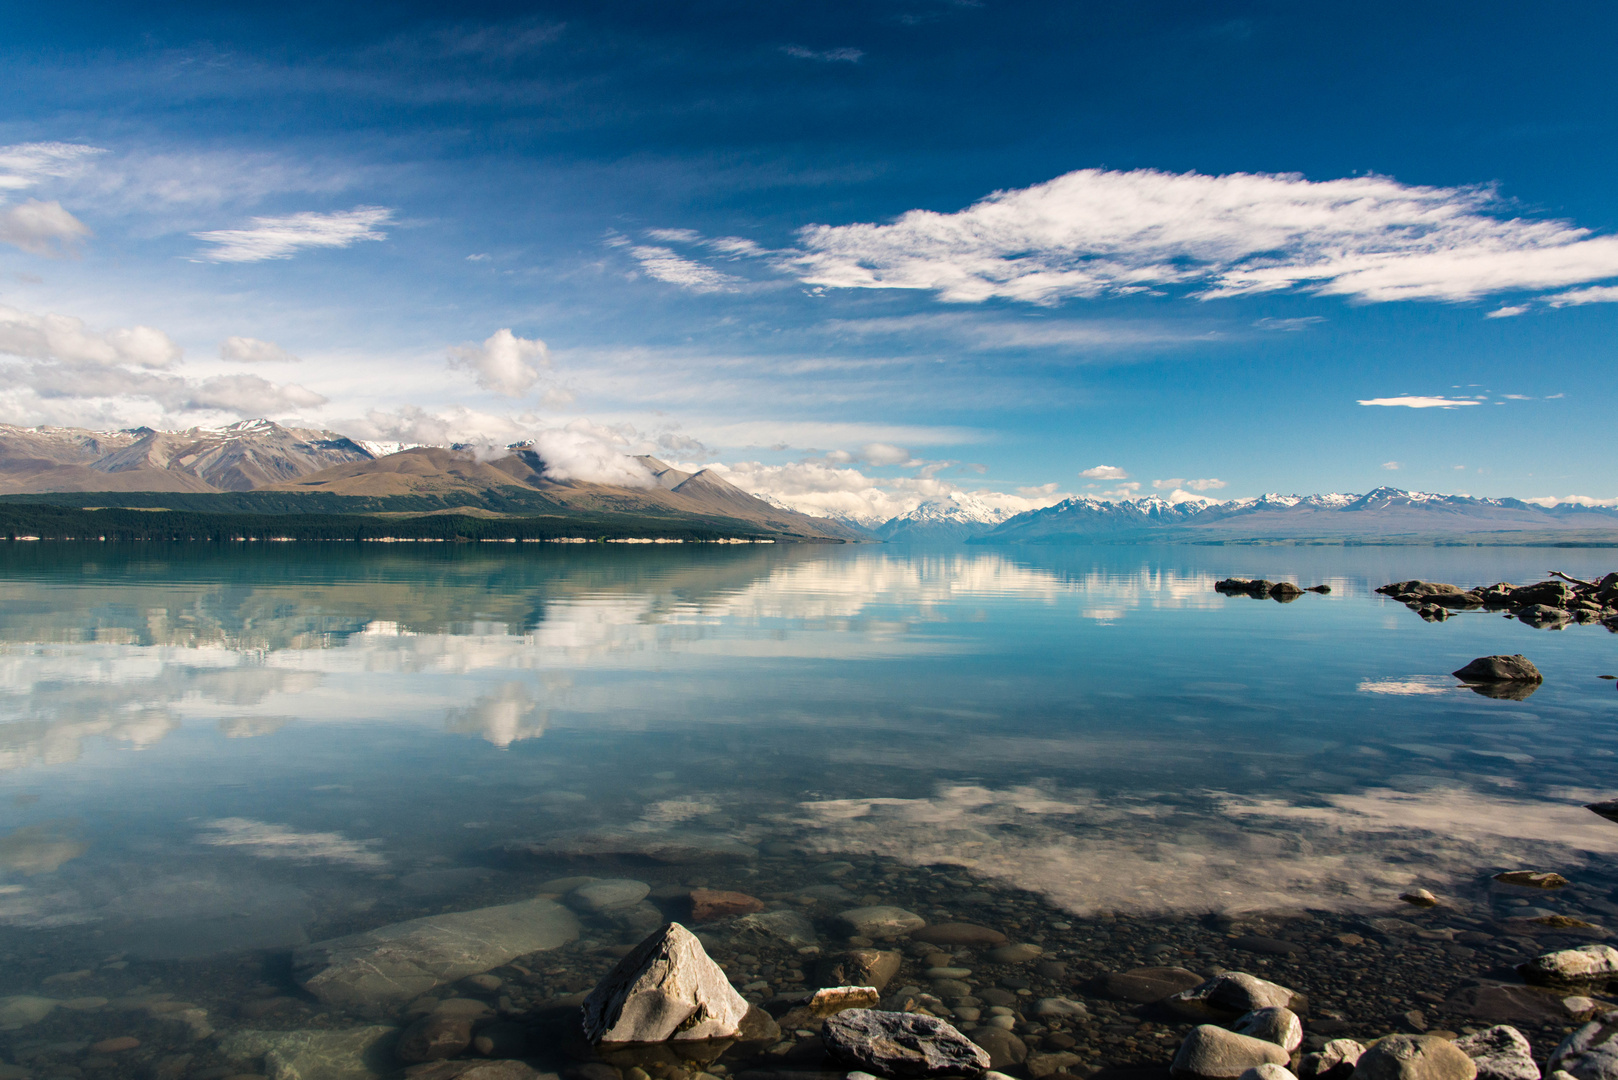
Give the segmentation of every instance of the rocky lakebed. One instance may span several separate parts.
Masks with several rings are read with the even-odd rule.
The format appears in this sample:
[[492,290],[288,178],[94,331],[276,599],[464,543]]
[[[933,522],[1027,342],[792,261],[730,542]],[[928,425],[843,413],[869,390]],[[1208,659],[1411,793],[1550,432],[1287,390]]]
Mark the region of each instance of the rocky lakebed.
[[[187,961],[147,961],[97,953],[94,933],[38,931],[37,948],[0,957],[0,1080],[533,1080],[829,1080],[856,1072],[902,1078],[993,1072],[1032,1080],[1104,1077],[1235,1078],[1262,1064],[1248,1080],[1356,1076],[1363,1080],[1536,1080],[1563,1042],[1607,1038],[1608,979],[1618,980],[1618,953],[1602,945],[1618,912],[1618,872],[1483,868],[1463,896],[1413,890],[1374,911],[1162,917],[1060,911],[1035,894],[987,884],[953,865],[914,866],[879,857],[818,855],[807,838],[657,846],[586,839],[510,846],[490,855],[508,869],[500,896],[473,893],[384,926],[350,913],[321,927],[328,935],[306,946]],[[1618,1077],[1618,1052],[1560,1058],[1578,1080]]]

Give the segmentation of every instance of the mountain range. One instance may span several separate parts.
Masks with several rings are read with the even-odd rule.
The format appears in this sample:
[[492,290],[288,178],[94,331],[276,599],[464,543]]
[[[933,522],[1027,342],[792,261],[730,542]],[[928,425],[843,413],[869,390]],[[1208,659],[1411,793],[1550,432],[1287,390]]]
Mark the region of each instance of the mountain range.
[[1088,497],[1070,498],[1049,507],[1013,514],[968,491],[927,499],[907,513],[877,523],[809,516],[766,496],[745,492],[712,470],[683,471],[651,456],[635,458],[649,476],[645,486],[601,484],[553,477],[532,444],[514,444],[491,456],[467,448],[365,443],[328,430],[289,428],[261,418],[218,428],[167,432],[144,428],[107,432],[70,428],[0,426],[0,498],[62,506],[108,505],[101,493],[118,493],[116,505],[201,513],[432,514],[633,520],[693,524],[810,540],[878,540],[892,543],[1071,544],[1153,542],[1350,541],[1423,542],[1465,535],[1575,542],[1618,540],[1618,509],[1572,505],[1545,507],[1517,500],[1419,493],[1384,486],[1366,494],[1278,495],[1218,502],[1171,502],[1155,497],[1110,501]]

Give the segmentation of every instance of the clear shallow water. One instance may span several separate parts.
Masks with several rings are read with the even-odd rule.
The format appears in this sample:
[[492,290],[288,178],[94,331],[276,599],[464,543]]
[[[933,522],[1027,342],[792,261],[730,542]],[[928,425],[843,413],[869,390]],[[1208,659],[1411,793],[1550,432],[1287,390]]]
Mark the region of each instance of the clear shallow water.
[[[1595,626],[1545,632],[1485,613],[1431,625],[1371,590],[1411,576],[1464,584],[1540,580],[1551,567],[1588,577],[1613,569],[1610,551],[1390,548],[1100,548],[1069,551],[787,547],[764,550],[532,550],[489,545],[421,551],[306,545],[223,551],[204,546],[11,545],[0,563],[0,954],[38,963],[0,969],[0,994],[33,992],[38,973],[106,962],[204,960],[532,894],[533,875],[509,860],[510,845],[580,835],[792,846],[828,859],[876,854],[903,864],[960,866],[982,885],[1027,888],[1058,912],[1186,916],[1215,912],[1387,912],[1409,883],[1468,896],[1498,867],[1603,868],[1618,851],[1618,829],[1580,806],[1618,793],[1618,692],[1618,638]],[[1520,703],[1474,695],[1445,674],[1479,654],[1525,652],[1547,676],[1542,688]],[[1334,592],[1284,605],[1216,594],[1213,581],[1232,574],[1330,584]],[[722,884],[770,893],[769,864],[730,870]],[[1592,916],[1567,896],[1541,903]]]

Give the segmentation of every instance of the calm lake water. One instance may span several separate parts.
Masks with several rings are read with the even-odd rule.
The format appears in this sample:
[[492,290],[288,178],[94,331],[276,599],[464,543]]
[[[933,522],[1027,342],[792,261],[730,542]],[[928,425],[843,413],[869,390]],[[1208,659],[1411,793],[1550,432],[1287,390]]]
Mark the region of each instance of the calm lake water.
[[[875,546],[774,548],[281,545],[250,547],[10,544],[0,555],[0,954],[33,966],[0,965],[0,995],[38,993],[42,973],[216,958],[530,894],[533,882],[504,860],[512,845],[580,836],[703,844],[791,845],[822,860],[879,856],[896,865],[954,865],[982,887],[1027,889],[1059,914],[1166,916],[1304,911],[1386,913],[1409,884],[1461,895],[1495,869],[1525,865],[1571,873],[1618,855],[1618,828],[1580,805],[1618,794],[1618,692],[1618,638],[1596,625],[1549,632],[1481,612],[1430,625],[1372,589],[1411,576],[1464,584],[1539,581],[1551,567],[1589,578],[1615,568],[1612,551],[1484,548],[1140,548],[915,550]],[[1522,702],[1478,696],[1446,674],[1478,655],[1523,652],[1542,669],[1546,683]],[[1288,604],[1220,596],[1213,582],[1235,574],[1332,586]],[[768,865],[737,870],[753,893],[771,892]]]

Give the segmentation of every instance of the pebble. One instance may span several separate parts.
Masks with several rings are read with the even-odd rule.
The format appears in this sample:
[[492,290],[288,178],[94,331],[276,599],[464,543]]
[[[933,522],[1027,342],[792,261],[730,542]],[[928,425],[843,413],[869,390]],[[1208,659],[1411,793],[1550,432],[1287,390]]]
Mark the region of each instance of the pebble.
[[1023,963],[1036,959],[1044,954],[1042,948],[1037,945],[1026,943],[1017,943],[996,948],[989,951],[988,958],[993,962],[1002,964]]
[[910,933],[911,939],[925,943],[943,946],[996,946],[1006,944],[1008,940],[1004,934],[990,928],[963,922],[947,922],[924,927]]
[[138,1048],[141,1044],[139,1039],[127,1035],[105,1039],[90,1045],[89,1050],[95,1054],[108,1054],[122,1052]]
[[1364,1053],[1366,1048],[1358,1042],[1350,1039],[1334,1039],[1324,1043],[1318,1051],[1305,1055],[1300,1063],[1298,1075],[1305,1080],[1347,1080],[1351,1077],[1359,1059]]
[[971,969],[958,967],[929,967],[924,974],[930,979],[965,979],[972,974]]
[[1003,1070],[1020,1065],[1027,1059],[1028,1051],[1026,1044],[1012,1032],[996,1026],[983,1026],[973,1031],[973,1041],[989,1056],[992,1069]]
[[1414,906],[1426,908],[1435,907],[1438,903],[1438,898],[1428,890],[1423,888],[1417,888],[1401,894],[1400,899]]
[[1282,1006],[1300,1014],[1308,1009],[1308,998],[1286,987],[1240,972],[1227,972],[1217,975],[1196,987],[1170,996],[1165,1003],[1171,1010],[1193,1019],[1218,1019],[1233,1020],[1245,1013],[1267,1007]]
[[1494,880],[1507,884],[1547,890],[1555,890],[1563,888],[1568,884],[1568,880],[1558,873],[1537,871],[1518,870],[1503,872],[1495,875]]
[[1036,1002],[1034,1013],[1041,1017],[1088,1018],[1089,1013],[1084,1005],[1064,997],[1045,997]]
[[1288,1068],[1280,1065],[1267,1063],[1244,1070],[1238,1080],[1299,1080]]

